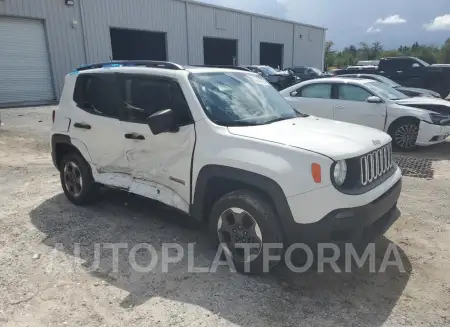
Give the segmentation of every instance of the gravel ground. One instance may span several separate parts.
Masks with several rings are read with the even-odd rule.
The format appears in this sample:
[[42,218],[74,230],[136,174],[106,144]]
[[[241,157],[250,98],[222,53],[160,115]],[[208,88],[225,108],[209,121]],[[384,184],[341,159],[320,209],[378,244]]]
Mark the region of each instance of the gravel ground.
[[[62,193],[58,174],[51,161],[48,137],[51,124],[51,107],[0,110],[3,124],[0,130],[0,322],[1,326],[216,326],[450,326],[450,143],[414,153],[428,176],[406,177],[399,205],[403,215],[377,244],[377,265],[381,261],[383,250],[390,244],[397,245],[406,271],[401,273],[396,267],[389,267],[385,272],[369,273],[366,266],[349,273],[335,273],[330,270],[320,273],[312,271],[302,274],[294,274],[281,267],[268,276],[244,276],[219,268],[215,274],[189,273],[186,260],[170,266],[169,273],[162,273],[160,265],[149,273],[138,273],[132,269],[127,258],[132,245],[145,242],[152,244],[159,253],[163,242],[178,242],[186,249],[188,243],[196,243],[194,261],[197,267],[206,267],[215,253],[208,244],[203,232],[187,217],[151,201],[112,190],[105,191],[100,202],[90,207],[76,207],[68,202]],[[96,260],[94,243],[126,243],[129,249],[119,251],[118,271],[113,270],[112,250],[101,247],[100,257]],[[136,260],[143,264],[148,261],[148,252],[137,252]],[[79,243],[80,255],[74,253],[74,243]],[[413,176],[415,171],[404,167],[406,174]]]

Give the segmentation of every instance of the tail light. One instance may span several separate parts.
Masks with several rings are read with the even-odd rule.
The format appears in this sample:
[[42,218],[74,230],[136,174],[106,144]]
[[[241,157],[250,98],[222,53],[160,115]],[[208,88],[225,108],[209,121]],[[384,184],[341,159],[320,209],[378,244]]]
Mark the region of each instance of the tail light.
[[55,118],[56,113],[54,109],[52,112],[52,123],[54,123],[55,119]]

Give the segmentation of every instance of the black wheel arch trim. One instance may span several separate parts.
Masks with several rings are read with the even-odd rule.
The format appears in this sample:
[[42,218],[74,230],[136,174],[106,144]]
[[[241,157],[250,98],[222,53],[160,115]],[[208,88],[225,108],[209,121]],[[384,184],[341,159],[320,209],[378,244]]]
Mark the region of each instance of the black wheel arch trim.
[[51,138],[51,150],[52,160],[54,165],[58,170],[59,168],[57,163],[57,159],[56,146],[58,144],[68,144],[72,146],[71,140],[70,136],[63,134],[53,134]]
[[401,121],[406,120],[414,120],[420,123],[422,121],[426,122],[425,121],[420,119],[420,118],[412,116],[400,116],[402,117],[398,117],[389,124],[388,130],[388,134],[392,133],[393,132],[392,128]]
[[[51,144],[52,148],[51,150],[52,160],[55,167],[59,170],[58,159],[58,154],[56,150],[58,144],[64,144],[68,145],[72,148],[85,160],[86,160],[77,147],[73,144],[72,144],[70,136],[69,136],[65,134],[53,134],[51,138]],[[90,165],[88,165],[91,172],[92,174],[92,170]]]
[[206,196],[208,192],[208,182],[215,178],[221,178],[236,182],[247,184],[261,191],[265,194],[269,196],[275,207],[283,233],[291,226],[294,221],[287,199],[280,185],[270,178],[253,172],[236,168],[218,165],[207,165],[202,168],[198,174],[193,201],[190,207],[190,213],[197,221],[204,222],[203,209],[205,204]]

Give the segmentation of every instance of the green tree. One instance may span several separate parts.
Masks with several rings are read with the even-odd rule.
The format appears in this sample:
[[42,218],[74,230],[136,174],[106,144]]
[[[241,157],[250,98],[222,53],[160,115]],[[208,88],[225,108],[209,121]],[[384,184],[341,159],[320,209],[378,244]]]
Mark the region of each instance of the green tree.
[[325,42],[325,66],[327,67],[331,67],[335,66],[335,55],[333,51],[332,52],[332,48],[334,44],[332,41],[329,41]]
[[442,53],[441,59],[441,63],[450,64],[450,38],[448,38],[445,43],[441,50],[441,55]]
[[346,47],[341,51],[337,51],[332,49],[335,44],[331,41],[327,41],[325,47],[326,63],[327,67],[336,66],[341,68],[349,65],[353,65],[360,60],[372,60],[379,59],[383,57],[394,56],[412,56],[417,57],[431,64],[438,63],[450,63],[450,37],[442,47],[426,45],[422,45],[416,42],[411,45],[402,45],[395,49],[390,49],[384,50],[384,48],[380,42],[375,42],[370,46],[364,42],[360,42],[358,46],[350,45]]
[[369,59],[371,60],[375,60],[375,59],[379,58],[383,50],[383,47],[379,41],[375,42],[372,45],[370,57]]
[[401,51],[397,50],[387,50],[382,53],[381,57],[394,57],[403,55],[403,53]]

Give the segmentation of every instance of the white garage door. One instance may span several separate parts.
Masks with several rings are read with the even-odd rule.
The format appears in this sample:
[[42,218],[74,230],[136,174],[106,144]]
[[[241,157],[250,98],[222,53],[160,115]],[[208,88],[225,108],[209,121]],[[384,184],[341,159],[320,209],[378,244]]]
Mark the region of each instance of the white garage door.
[[10,103],[35,102],[52,100],[54,96],[50,71],[49,60],[44,29],[42,21],[13,18],[0,17],[0,104]]

